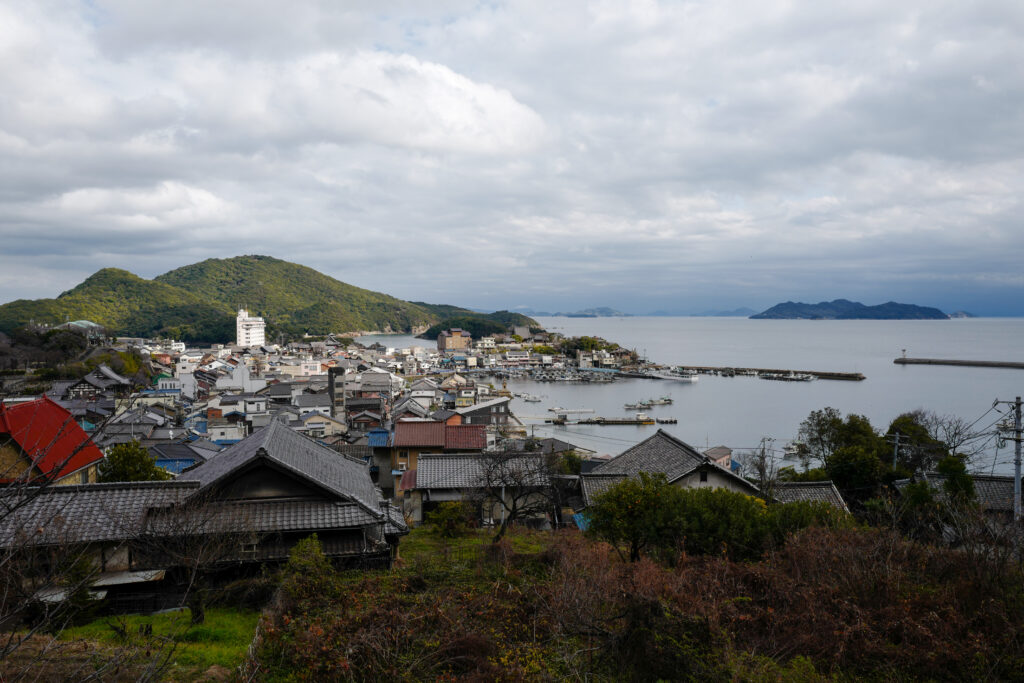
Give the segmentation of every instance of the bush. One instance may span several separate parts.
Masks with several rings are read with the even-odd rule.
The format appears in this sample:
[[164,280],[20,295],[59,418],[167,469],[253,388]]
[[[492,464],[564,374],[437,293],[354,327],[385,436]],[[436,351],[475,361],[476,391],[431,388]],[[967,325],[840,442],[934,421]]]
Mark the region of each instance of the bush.
[[469,528],[472,518],[472,512],[469,505],[462,501],[447,501],[439,504],[437,508],[426,515],[426,521],[433,531],[443,538],[456,538],[465,535]]
[[629,559],[635,562],[644,552],[664,563],[672,564],[681,551],[696,555],[723,555],[733,560],[747,561],[759,559],[769,549],[781,545],[789,534],[810,526],[841,528],[852,525],[849,515],[824,503],[800,502],[767,506],[761,499],[722,489],[683,489],[667,483],[664,476],[641,473],[640,478],[624,480],[600,495],[588,511],[588,535],[606,541],[616,548],[625,545],[629,548]]

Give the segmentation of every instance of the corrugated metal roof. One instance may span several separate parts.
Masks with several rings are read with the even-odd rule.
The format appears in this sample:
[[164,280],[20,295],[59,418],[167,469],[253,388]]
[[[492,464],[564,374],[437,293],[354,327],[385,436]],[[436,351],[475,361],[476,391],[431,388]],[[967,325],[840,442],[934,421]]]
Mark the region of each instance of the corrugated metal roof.
[[403,422],[396,423],[393,446],[398,448],[416,446],[421,446],[443,448],[445,444],[445,424],[440,422]]
[[[102,460],[104,455],[74,419],[70,412],[49,398],[44,397],[10,406],[0,404],[0,434],[7,434],[26,454],[36,468],[48,479],[55,480]],[[22,473],[0,473],[0,481],[16,480]]]

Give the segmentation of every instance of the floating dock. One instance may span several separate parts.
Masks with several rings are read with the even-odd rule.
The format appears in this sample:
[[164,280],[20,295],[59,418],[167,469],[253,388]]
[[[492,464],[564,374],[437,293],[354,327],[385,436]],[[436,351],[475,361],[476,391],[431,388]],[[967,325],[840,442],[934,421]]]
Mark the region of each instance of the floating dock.
[[729,366],[725,367],[713,366],[692,366],[680,365],[684,370],[701,374],[725,374],[729,376],[740,375],[757,375],[763,373],[771,374],[792,375],[802,374],[811,375],[818,379],[852,381],[862,381],[867,378],[861,373],[835,372],[804,370],[798,370],[763,368],[750,368]]
[[977,367],[1024,369],[1024,362],[968,360],[944,359],[913,358],[902,357],[894,359],[894,364],[909,365],[941,365],[954,366]]

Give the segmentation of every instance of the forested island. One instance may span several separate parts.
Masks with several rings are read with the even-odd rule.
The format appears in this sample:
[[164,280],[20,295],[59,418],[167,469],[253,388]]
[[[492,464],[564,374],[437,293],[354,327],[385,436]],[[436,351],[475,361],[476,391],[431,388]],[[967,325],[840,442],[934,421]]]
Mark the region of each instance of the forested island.
[[873,306],[844,299],[837,299],[830,302],[820,302],[816,304],[789,301],[778,304],[760,313],[750,316],[751,319],[790,319],[853,320],[867,319],[888,320],[934,320],[949,319],[948,315],[936,308],[898,303],[892,301]]

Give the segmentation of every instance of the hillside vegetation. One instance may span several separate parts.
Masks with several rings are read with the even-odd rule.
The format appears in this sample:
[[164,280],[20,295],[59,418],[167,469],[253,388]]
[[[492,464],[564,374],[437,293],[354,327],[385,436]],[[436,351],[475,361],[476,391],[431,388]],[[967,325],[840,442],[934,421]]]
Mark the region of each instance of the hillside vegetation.
[[267,319],[269,334],[321,334],[367,330],[409,332],[427,327],[455,315],[468,315],[497,324],[536,324],[531,320],[519,315],[514,322],[504,322],[505,315],[481,314],[454,306],[419,304],[349,285],[304,266],[265,256],[254,255],[209,260],[175,269],[149,281],[122,269],[108,268],[99,271],[74,288],[53,299],[19,300],[0,306],[0,331],[10,332],[33,321],[51,325],[82,318],[103,325],[114,334],[134,336],[167,336],[190,341],[231,341],[234,337],[234,317],[239,306]]

